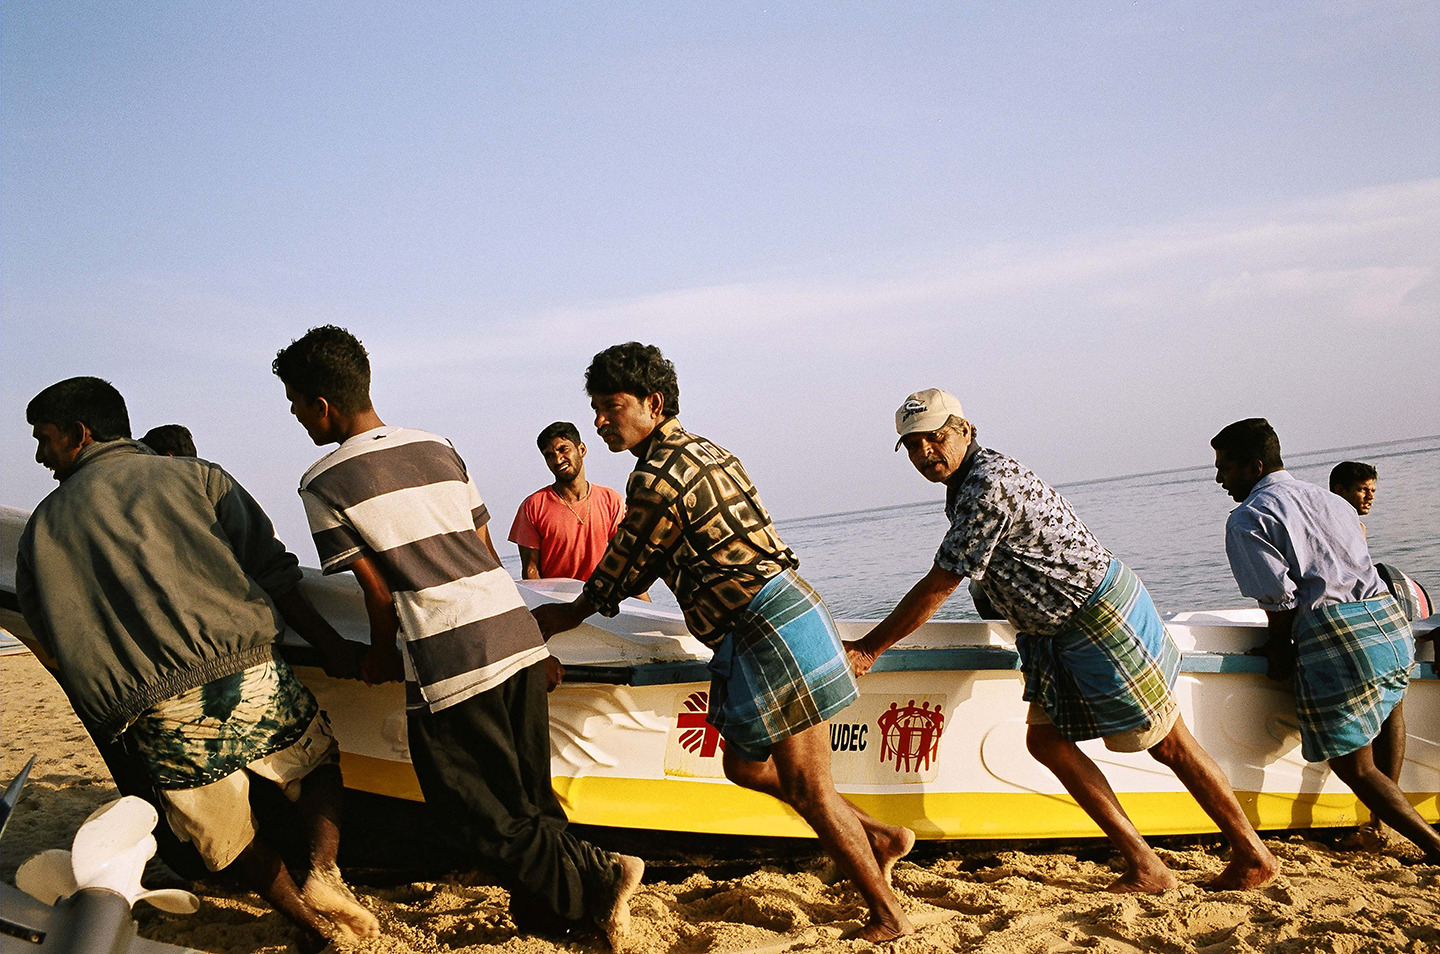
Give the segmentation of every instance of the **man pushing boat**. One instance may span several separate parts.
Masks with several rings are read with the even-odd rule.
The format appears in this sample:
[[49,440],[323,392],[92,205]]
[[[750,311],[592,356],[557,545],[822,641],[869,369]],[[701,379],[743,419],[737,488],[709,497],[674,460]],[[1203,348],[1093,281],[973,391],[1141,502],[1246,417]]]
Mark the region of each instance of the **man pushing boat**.
[[723,768],[730,781],[784,801],[810,824],[828,853],[855,883],[871,912],[858,937],[874,942],[914,933],[888,882],[889,869],[914,846],[914,832],[873,819],[839,796],[832,783],[829,720],[859,695],[834,624],[818,594],[795,572],[799,561],[779,537],[742,464],[731,452],[685,430],[678,419],[679,389],[673,366],[656,347],[631,341],[596,354],[585,375],[598,433],[612,452],[630,451],[638,461],[627,483],[626,515],[580,597],[568,604],[544,604],[533,611],[546,638],[575,627],[594,612],[614,617],[623,598],[640,594],[662,577],[677,597],[690,631],[714,650],[708,719],[725,741]]
[[[1356,510],[1343,498],[1286,472],[1277,435],[1265,418],[1253,418],[1229,424],[1212,439],[1217,481],[1239,505],[1227,518],[1225,550],[1242,595],[1255,599],[1268,616],[1269,638],[1260,651],[1267,657],[1271,679],[1294,681],[1302,754],[1308,762],[1325,761],[1379,819],[1418,845],[1432,863],[1440,861],[1440,834],[1415,811],[1397,784],[1400,758],[1388,751],[1404,735],[1403,722],[1396,726],[1414,657],[1410,623],[1374,567]],[[1377,767],[1376,748],[1386,725],[1386,751]]]
[[1271,880],[1279,866],[1247,820],[1223,772],[1187,730],[1173,692],[1181,658],[1139,577],[1102,547],[1059,493],[1014,459],[980,446],[959,401],[947,391],[931,389],[911,394],[896,412],[896,429],[914,467],[929,480],[947,486],[946,512],[951,524],[930,570],[875,628],[845,648],[857,677],[865,674],[884,651],[928,621],[964,578],[970,578],[1014,626],[1025,682],[1028,750],[1060,779],[1063,786],[1120,850],[1128,869],[1107,889],[1113,892],[1159,892],[1177,887],[1177,878],[1142,838],[1097,765],[1076,745],[1100,737],[1111,751],[1145,752],[1172,769],[1231,844],[1232,860],[1210,886],[1219,889],[1250,889]]

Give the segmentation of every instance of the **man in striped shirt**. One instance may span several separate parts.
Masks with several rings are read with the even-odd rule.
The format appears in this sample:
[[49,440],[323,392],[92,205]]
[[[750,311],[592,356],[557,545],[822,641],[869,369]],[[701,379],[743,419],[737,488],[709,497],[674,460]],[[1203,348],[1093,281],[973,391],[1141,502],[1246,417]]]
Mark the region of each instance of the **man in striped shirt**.
[[341,327],[327,326],[312,329],[277,355],[272,370],[284,381],[292,412],[317,445],[341,445],[306,471],[299,487],[324,572],[353,571],[364,593],[371,627],[371,646],[361,670],[370,683],[404,677],[410,756],[427,802],[471,833],[479,854],[511,890],[511,911],[518,925],[567,927],[592,917],[616,944],[628,930],[628,901],[644,873],[641,859],[601,851],[566,831],[567,819],[551,787],[546,664],[550,654],[513,581],[501,566],[488,532],[488,511],[454,446],[436,434],[384,425],[369,402],[369,358],[360,342]]

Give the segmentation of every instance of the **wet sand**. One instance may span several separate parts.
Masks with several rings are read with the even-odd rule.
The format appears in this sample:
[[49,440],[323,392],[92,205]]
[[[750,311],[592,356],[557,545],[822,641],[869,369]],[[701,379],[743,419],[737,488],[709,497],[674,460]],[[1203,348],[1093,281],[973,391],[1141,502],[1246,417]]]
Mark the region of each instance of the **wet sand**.
[[[1277,834],[1265,840],[1282,862],[1282,874],[1258,891],[1209,892],[1199,886],[1224,867],[1219,838],[1157,839],[1160,853],[1182,879],[1181,888],[1156,896],[1111,896],[1100,890],[1116,876],[1115,859],[1103,843],[1019,849],[1014,845],[923,845],[895,870],[895,885],[919,931],[887,948],[895,952],[954,951],[1013,952],[1091,951],[1332,952],[1404,951],[1413,954],[1440,954],[1440,867],[1415,863],[1418,853],[1404,843],[1377,850],[1346,850],[1344,833]],[[840,939],[864,914],[860,898],[808,844],[782,843],[767,859],[718,841],[714,852],[694,848],[687,855],[643,845],[638,852],[653,862],[633,903],[633,952],[870,951],[872,944]],[[8,782],[32,753],[41,756],[0,847],[0,879],[10,883],[20,862],[45,848],[65,847],[86,815],[116,795],[102,761],[55,683],[32,656],[0,656],[0,781]],[[606,950],[598,936],[559,941],[518,935],[508,917],[506,893],[476,871],[418,873],[366,864],[346,868],[362,901],[381,919],[384,937],[349,948],[367,954],[500,951],[515,954]],[[193,885],[203,902],[197,915],[182,918],[137,905],[142,936],[220,954],[293,952],[292,930],[256,896],[225,885]],[[147,872],[147,886],[185,884],[157,861]],[[347,826],[346,840],[364,839],[363,826]]]

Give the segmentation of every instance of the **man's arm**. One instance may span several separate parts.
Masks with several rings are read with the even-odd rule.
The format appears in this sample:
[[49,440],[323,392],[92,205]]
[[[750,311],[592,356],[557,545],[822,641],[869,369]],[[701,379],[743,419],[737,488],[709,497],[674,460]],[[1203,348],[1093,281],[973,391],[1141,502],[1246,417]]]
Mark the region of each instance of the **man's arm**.
[[647,591],[657,578],[665,553],[654,541],[667,538],[675,529],[671,507],[677,492],[674,482],[637,470],[629,482],[625,514],[618,529],[612,536],[606,551],[578,598],[569,604],[543,604],[532,611],[545,639],[574,628],[596,611],[613,617],[621,600],[630,595]]
[[929,620],[964,579],[935,564],[927,574],[910,589],[885,619],[858,641],[844,643],[847,658],[856,676],[864,675],[873,665],[878,656]]
[[543,638],[547,641],[554,635],[575,628],[597,611],[589,599],[583,593],[573,601],[568,603],[546,603],[533,608],[531,612],[540,628]]
[[53,635],[49,632],[41,604],[31,564],[28,526],[21,540],[16,563],[16,593],[22,615],[30,631],[31,639],[22,640],[40,662],[50,671],[58,673],[58,664],[53,655],[54,650]]
[[374,562],[369,557],[361,556],[349,565],[362,590],[370,623],[371,637],[370,647],[360,666],[362,678],[368,683],[373,684],[404,679],[403,665],[397,643],[399,625],[392,592]]
[[521,579],[540,579],[541,575],[539,566],[540,560],[540,549],[523,546],[518,546],[522,566]]
[[297,586],[287,592],[273,599],[286,623],[311,645],[322,652],[325,660],[324,671],[333,678],[360,678],[360,662],[367,648],[361,643],[344,639],[315,609]]
[[1263,656],[1268,660],[1267,675],[1271,680],[1282,681],[1290,679],[1294,670],[1296,654],[1293,638],[1293,626],[1299,610],[1292,609],[1281,611],[1266,610],[1267,620],[1267,640],[1260,646],[1249,650],[1247,654]]

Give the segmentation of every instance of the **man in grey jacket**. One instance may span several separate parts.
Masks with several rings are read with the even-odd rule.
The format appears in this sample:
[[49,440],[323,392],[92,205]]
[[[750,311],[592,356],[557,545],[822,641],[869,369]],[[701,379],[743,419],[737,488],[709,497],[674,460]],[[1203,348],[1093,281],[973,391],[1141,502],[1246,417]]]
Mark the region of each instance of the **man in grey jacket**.
[[[344,885],[335,863],[341,791],[337,748],[324,713],[273,646],[288,624],[320,650],[332,675],[356,676],[359,653],[321,618],[296,587],[302,577],[296,558],[276,539],[272,524],[254,499],[219,466],[199,459],[160,457],[132,439],[124,399],[108,382],[80,376],[49,386],[32,400],[25,411],[37,444],[36,458],[61,484],[36,507],[19,542],[16,588],[23,616],[81,720],[99,741],[121,740],[146,768],[175,835],[193,844],[211,871],[227,870],[252,887],[301,930],[301,950],[317,950],[336,936],[376,936],[379,924]],[[310,840],[310,872],[298,888],[277,852],[257,837],[248,795],[252,776],[275,782],[301,811]]]

